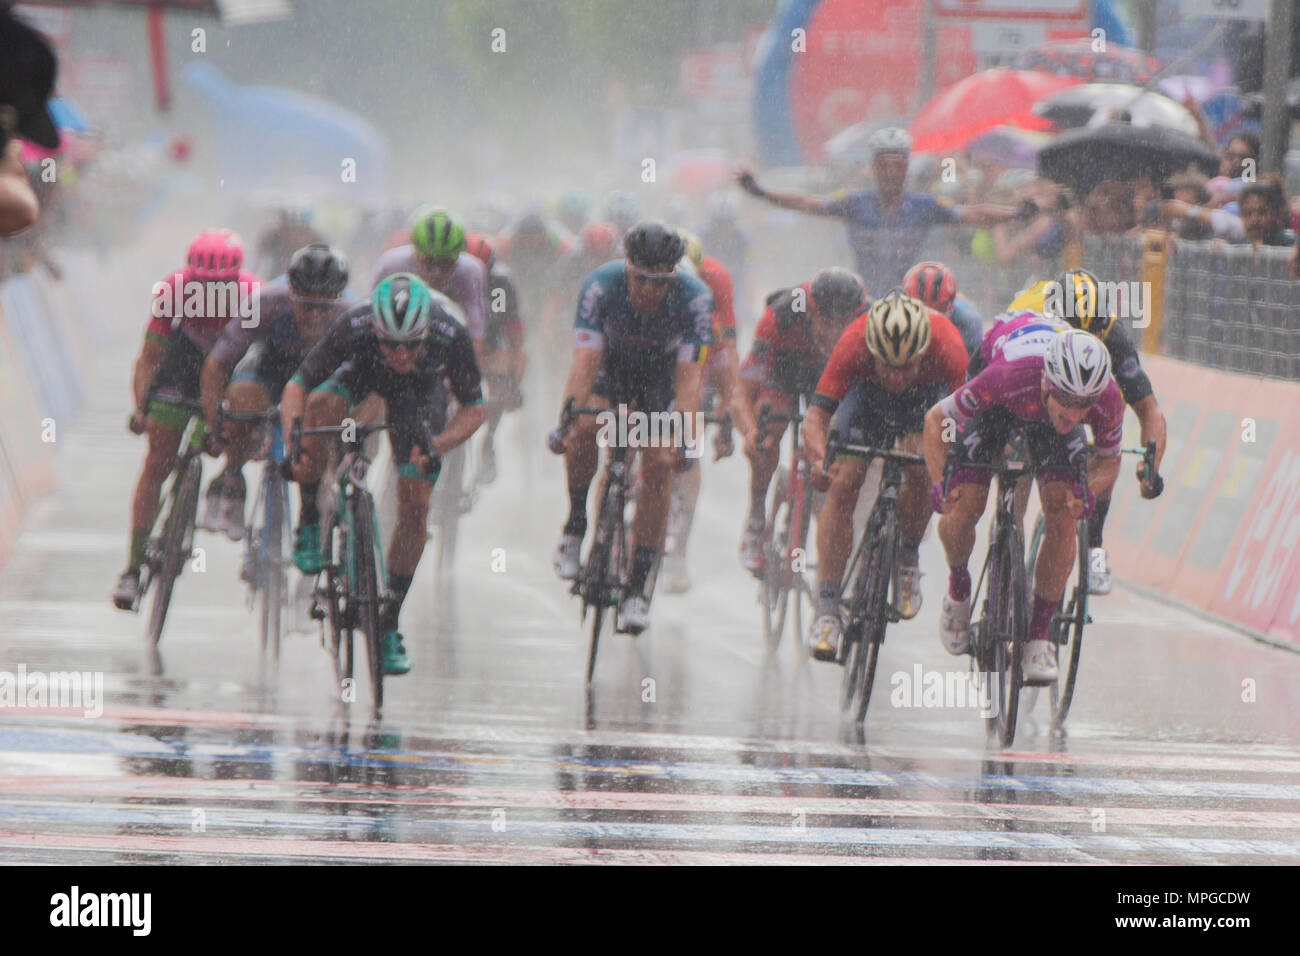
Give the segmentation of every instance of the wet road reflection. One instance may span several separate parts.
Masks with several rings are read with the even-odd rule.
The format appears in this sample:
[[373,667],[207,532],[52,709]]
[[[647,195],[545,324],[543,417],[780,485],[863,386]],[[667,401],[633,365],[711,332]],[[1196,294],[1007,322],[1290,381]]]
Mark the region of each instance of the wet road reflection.
[[[388,682],[388,707],[380,724],[333,699],[331,667],[315,632],[286,636],[278,683],[259,681],[255,624],[237,584],[239,548],[208,536],[207,571],[184,577],[159,651],[143,646],[144,621],[112,611],[106,599],[124,544],[118,531],[140,448],[100,436],[121,430],[117,408],[88,410],[67,449],[60,493],[38,508],[0,585],[0,670],[89,670],[103,674],[103,714],[90,720],[71,707],[0,707],[0,859],[6,862],[497,861],[527,863],[774,862],[1295,863],[1300,856],[1300,660],[1120,589],[1097,603],[1067,735],[1049,735],[1040,700],[1008,752],[989,750],[978,709],[902,700],[893,693],[918,663],[927,672],[966,668],[937,646],[937,587],[944,572],[933,540],[922,549],[926,603],[919,617],[889,633],[865,730],[845,726],[838,717],[838,669],[801,658],[789,638],[771,655],[763,647],[753,587],[734,557],[745,474],[738,460],[706,468],[688,595],[656,597],[654,627],[638,639],[619,634],[604,641],[590,695],[581,686],[586,639],[574,604],[548,568],[564,502],[558,465],[541,451],[542,424],[507,421],[499,438],[501,458],[527,464],[485,491],[463,527],[456,569],[438,580],[425,562],[403,617],[414,670]],[[1258,682],[1257,704],[1241,700],[1242,679]],[[495,549],[504,549],[506,571],[493,570]]]

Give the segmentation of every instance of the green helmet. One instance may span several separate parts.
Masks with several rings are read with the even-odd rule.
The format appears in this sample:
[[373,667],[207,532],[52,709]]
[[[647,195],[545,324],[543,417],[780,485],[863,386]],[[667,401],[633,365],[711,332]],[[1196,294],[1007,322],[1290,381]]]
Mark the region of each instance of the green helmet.
[[379,338],[384,341],[400,343],[411,343],[423,341],[429,330],[434,303],[428,286],[414,274],[398,273],[383,279],[376,287],[372,295],[371,310],[372,327]]
[[423,258],[438,261],[455,260],[466,247],[466,235],[462,226],[445,211],[438,210],[429,213],[418,220],[413,227],[411,233],[411,241],[418,255]]

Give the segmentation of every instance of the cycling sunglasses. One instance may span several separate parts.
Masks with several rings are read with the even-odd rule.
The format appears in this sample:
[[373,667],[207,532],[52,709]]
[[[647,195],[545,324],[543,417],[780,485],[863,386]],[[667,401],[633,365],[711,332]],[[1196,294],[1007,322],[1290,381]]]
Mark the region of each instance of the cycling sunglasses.
[[291,303],[311,310],[322,311],[337,308],[342,302],[342,298],[330,298],[303,296],[291,293],[290,298]]
[[668,286],[676,278],[676,269],[663,273],[652,273],[629,264],[626,268],[629,276],[634,276],[639,280],[655,286]]
[[1054,388],[1049,387],[1048,392],[1050,396],[1056,400],[1058,404],[1068,408],[1086,408],[1090,407],[1096,403],[1096,398],[1082,398],[1068,394]]
[[380,340],[379,345],[380,349],[384,351],[395,352],[399,351],[406,352],[416,352],[424,346],[424,340],[413,342],[387,342]]

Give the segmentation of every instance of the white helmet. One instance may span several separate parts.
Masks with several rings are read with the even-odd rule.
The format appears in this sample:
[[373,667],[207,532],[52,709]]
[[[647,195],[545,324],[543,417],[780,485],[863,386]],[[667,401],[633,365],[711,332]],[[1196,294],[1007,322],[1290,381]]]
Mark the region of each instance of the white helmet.
[[1058,333],[1048,344],[1044,356],[1044,371],[1049,385],[1056,390],[1084,401],[1094,401],[1103,393],[1111,379],[1111,359],[1107,349],[1100,339],[1090,333],[1077,329],[1068,329]]
[[867,149],[873,159],[881,153],[900,153],[906,155],[910,155],[912,144],[911,137],[904,129],[897,127],[884,127],[871,134],[866,143]]

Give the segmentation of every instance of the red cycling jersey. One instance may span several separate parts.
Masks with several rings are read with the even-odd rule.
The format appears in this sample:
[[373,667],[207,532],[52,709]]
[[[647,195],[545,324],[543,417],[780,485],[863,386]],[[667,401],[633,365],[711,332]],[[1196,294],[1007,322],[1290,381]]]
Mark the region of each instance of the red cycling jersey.
[[[876,360],[867,347],[865,331],[869,315],[863,314],[847,327],[834,349],[817,385],[813,404],[831,412],[835,410],[855,381],[876,378]],[[968,357],[961,335],[948,319],[940,313],[930,310],[931,338],[928,348],[920,360],[920,371],[914,385],[945,383],[950,392],[959,388],[964,381]]]
[[[166,343],[178,328],[206,355],[216,343],[228,321],[241,316],[255,322],[257,316],[240,313],[241,307],[247,312],[253,296],[259,296],[260,279],[254,274],[241,271],[233,291],[228,282],[207,283],[194,279],[192,269],[186,268],[172,273],[155,284],[150,319],[146,331],[146,340]],[[231,290],[236,294],[233,300],[228,294]],[[208,305],[214,306],[209,315]]]

